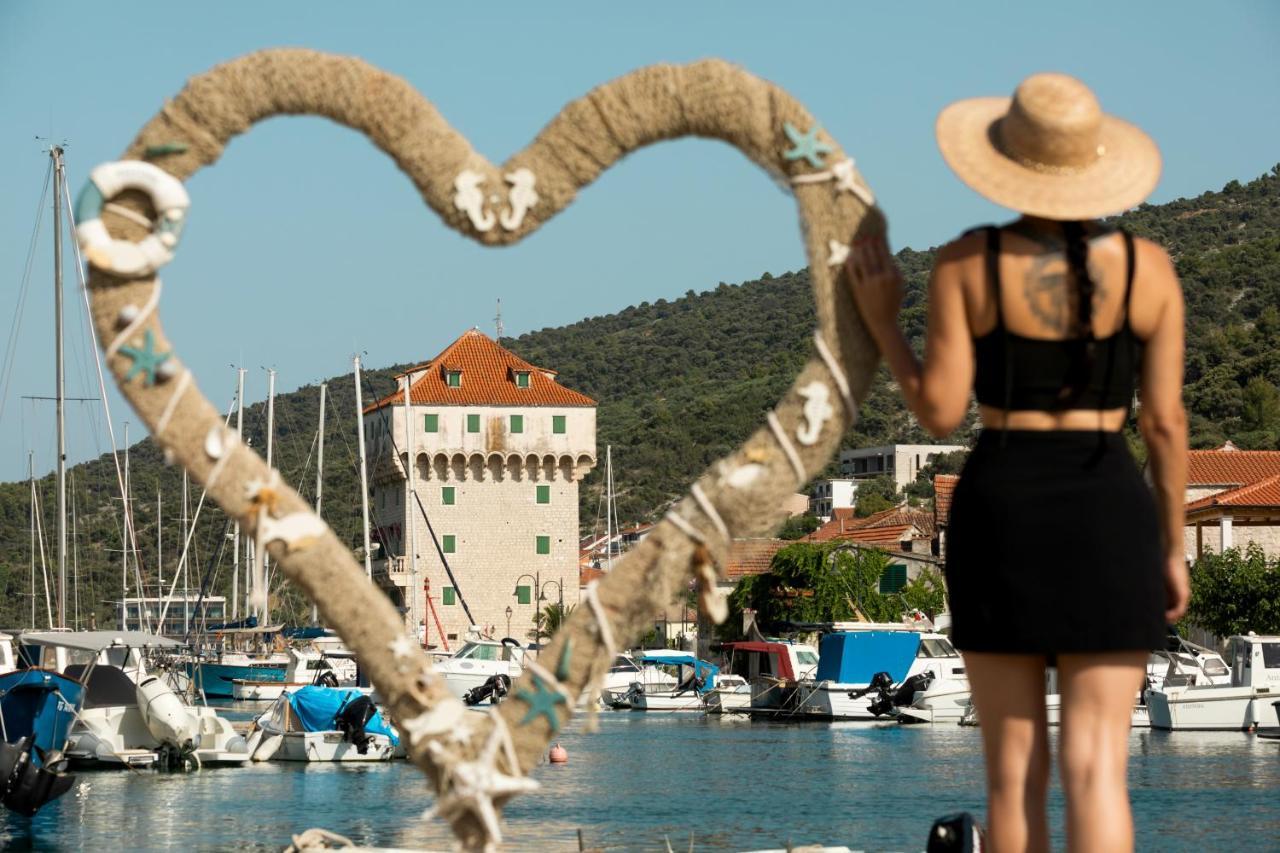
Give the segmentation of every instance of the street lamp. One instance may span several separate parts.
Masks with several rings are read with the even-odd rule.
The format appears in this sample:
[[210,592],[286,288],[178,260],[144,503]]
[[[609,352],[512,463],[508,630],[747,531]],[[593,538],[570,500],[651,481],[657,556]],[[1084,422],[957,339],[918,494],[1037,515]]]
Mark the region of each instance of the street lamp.
[[513,597],[518,599],[520,586],[520,582],[526,578],[533,581],[533,589],[536,593],[533,597],[533,603],[535,610],[534,618],[535,638],[535,644],[540,645],[540,640],[541,632],[537,618],[539,607],[538,601],[541,599],[541,588],[540,571],[535,574],[525,573],[516,578],[516,585],[513,591]]
[[511,631],[511,620],[513,615],[513,611],[512,607],[508,605],[505,609],[505,613],[507,625],[506,637],[510,637]]

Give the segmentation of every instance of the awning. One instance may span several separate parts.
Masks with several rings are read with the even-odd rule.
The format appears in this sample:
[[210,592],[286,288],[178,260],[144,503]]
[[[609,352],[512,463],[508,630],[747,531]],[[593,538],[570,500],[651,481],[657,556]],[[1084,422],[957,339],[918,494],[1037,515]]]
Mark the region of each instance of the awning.
[[29,632],[21,634],[18,639],[18,643],[67,648],[95,652],[113,646],[121,646],[134,648],[155,647],[172,648],[183,647],[182,643],[162,636],[141,631],[70,631],[66,632]]

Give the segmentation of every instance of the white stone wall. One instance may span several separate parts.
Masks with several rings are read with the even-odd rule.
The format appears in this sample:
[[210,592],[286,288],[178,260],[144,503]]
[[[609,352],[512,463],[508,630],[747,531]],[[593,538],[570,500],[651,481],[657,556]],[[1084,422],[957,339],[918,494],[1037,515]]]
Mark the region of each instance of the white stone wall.
[[[1232,519],[1230,525],[1230,539],[1228,547],[1239,547],[1242,551],[1251,543],[1259,543],[1269,557],[1280,556],[1280,522],[1267,522],[1264,518],[1257,521],[1246,521],[1242,519]],[[1223,548],[1221,528],[1217,518],[1201,523],[1201,545],[1204,552],[1222,553]],[[1196,524],[1189,524],[1184,529],[1185,552],[1194,559],[1198,554]]]

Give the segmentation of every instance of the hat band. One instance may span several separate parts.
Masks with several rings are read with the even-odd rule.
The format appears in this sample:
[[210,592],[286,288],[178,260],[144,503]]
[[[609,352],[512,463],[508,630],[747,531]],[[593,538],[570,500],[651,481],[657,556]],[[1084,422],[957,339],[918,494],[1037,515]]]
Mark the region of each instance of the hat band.
[[1106,146],[1098,143],[1094,159],[1084,165],[1064,165],[1045,163],[1019,154],[1011,149],[1004,141],[1002,129],[1003,119],[992,123],[989,134],[993,146],[1003,155],[1025,168],[1044,174],[1060,176],[1072,176],[1080,174],[1092,168],[1106,153]]

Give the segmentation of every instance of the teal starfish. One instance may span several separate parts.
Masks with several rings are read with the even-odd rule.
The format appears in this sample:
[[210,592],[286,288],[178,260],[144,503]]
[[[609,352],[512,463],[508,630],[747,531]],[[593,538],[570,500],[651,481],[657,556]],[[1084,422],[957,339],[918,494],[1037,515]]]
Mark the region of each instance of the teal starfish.
[[155,385],[157,380],[157,372],[160,366],[172,356],[171,352],[159,353],[155,352],[155,342],[153,332],[149,329],[145,332],[143,344],[141,348],[125,345],[119,348],[120,352],[130,358],[133,362],[123,381],[128,382],[140,374],[144,374],[144,384],[150,386]]
[[534,690],[524,689],[517,691],[516,697],[528,704],[529,708],[519,725],[523,726],[542,716],[546,717],[553,735],[560,730],[560,722],[555,710],[557,704],[562,705],[566,704],[564,697],[557,692],[549,689],[536,674],[533,678]]
[[570,676],[570,662],[572,650],[572,638],[567,638],[563,647],[555,674],[556,678],[563,682],[567,680]]
[[818,139],[818,135],[821,131],[821,127],[816,125],[806,133],[802,133],[789,122],[785,122],[784,131],[795,147],[783,153],[785,160],[792,161],[804,158],[815,168],[820,168],[823,164],[822,156],[833,151],[834,147]]

